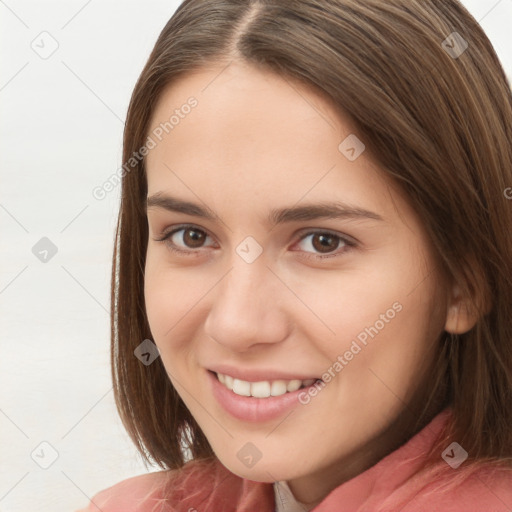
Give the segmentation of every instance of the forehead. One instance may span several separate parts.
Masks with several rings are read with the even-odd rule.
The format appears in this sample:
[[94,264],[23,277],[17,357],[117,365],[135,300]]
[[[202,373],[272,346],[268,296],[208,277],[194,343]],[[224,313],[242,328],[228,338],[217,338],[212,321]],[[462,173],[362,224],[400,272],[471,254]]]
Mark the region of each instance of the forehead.
[[[193,129],[197,148],[206,141],[212,146],[217,142],[223,142],[224,153],[227,147],[232,151],[235,146],[246,149],[241,142],[271,142],[269,135],[280,137],[274,144],[267,144],[266,151],[281,147],[278,142],[295,137],[295,141],[308,140],[313,145],[329,130],[334,133],[350,129],[334,115],[327,100],[310,90],[274,73],[259,70],[244,64],[231,64],[223,67],[203,68],[189,75],[183,76],[164,90],[157,103],[150,126],[152,130],[169,121],[173,114],[178,114],[169,133],[163,134],[171,146],[182,145],[181,135],[187,136]],[[191,97],[198,103],[190,112],[186,105]],[[297,143],[294,153],[302,149]],[[180,109],[189,112],[180,116]],[[151,154],[148,159],[151,164]]]
[[232,207],[243,206],[247,199],[258,200],[260,204],[276,202],[293,204],[305,197],[309,200],[340,200],[383,211],[389,208],[389,183],[363,152],[356,160],[350,161],[344,153],[344,141],[355,142],[352,126],[331,101],[309,88],[281,76],[241,64],[211,66],[186,75],[165,89],[159,98],[151,120],[149,133],[157,144],[146,157],[149,195],[179,189],[190,200],[194,195],[208,197],[211,202],[216,202],[220,194],[233,198]]

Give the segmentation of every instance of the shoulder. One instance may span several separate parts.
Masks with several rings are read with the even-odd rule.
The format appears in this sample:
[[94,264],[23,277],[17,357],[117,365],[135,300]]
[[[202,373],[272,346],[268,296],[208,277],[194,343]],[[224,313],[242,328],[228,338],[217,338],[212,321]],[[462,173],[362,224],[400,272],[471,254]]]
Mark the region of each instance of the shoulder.
[[212,510],[220,512],[228,512],[238,510],[273,510],[273,492],[272,485],[242,479],[228,470],[217,460],[211,461],[190,461],[181,469],[155,472],[129,478],[101,491],[92,497],[87,508],[76,512],[192,512]]
[[[420,472],[412,471],[409,476],[385,501],[385,506],[378,510],[382,512],[399,509],[403,512],[460,512],[510,512],[512,505],[512,465],[499,466],[493,462],[463,463],[459,466],[453,467],[440,458],[443,454],[439,453],[439,462],[435,467],[421,470],[422,456],[417,456],[418,452],[425,454],[430,449],[435,438],[442,439],[453,416],[453,410],[449,407],[442,412],[400,451],[404,460],[390,457],[390,461],[399,464],[415,460]],[[386,469],[391,470],[392,466],[388,465]]]
[[155,494],[164,487],[168,478],[171,478],[172,471],[161,471],[139,475],[126,479],[100,491],[91,498],[87,508],[81,509],[74,512],[96,512],[100,511],[109,512],[120,512],[125,510],[144,511],[139,502],[148,501],[144,498]]
[[456,511],[475,512],[509,512],[512,505],[512,468],[500,468],[490,465],[486,465],[472,471],[464,471],[457,473],[458,469],[450,469],[453,473],[451,478],[445,478],[444,483],[440,484],[434,481],[428,482],[418,494],[408,502],[403,512],[413,511],[418,512]]

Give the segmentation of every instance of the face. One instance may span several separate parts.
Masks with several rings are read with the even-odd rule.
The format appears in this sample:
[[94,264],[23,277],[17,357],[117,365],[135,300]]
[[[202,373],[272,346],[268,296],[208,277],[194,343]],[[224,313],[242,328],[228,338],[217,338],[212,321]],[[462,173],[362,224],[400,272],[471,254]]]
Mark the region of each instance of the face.
[[[447,300],[422,224],[404,198],[367,154],[346,118],[331,103],[311,89],[240,63],[207,67],[172,84],[159,98],[149,133],[155,143],[147,156],[149,237],[145,273],[146,308],[152,335],[173,385],[197,421],[221,462],[234,473],[255,481],[287,480],[297,499],[305,502],[318,500],[344,480],[367,468],[397,440],[389,431],[415,390],[421,386],[434,346],[445,325]],[[338,212],[325,213],[336,204]]]

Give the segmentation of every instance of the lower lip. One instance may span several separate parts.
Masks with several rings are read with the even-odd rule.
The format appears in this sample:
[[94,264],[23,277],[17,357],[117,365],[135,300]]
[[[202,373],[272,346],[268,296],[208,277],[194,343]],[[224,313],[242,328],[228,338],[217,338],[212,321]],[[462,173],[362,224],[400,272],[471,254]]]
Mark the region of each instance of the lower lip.
[[220,383],[215,372],[207,371],[208,377],[210,380],[213,394],[222,407],[231,415],[240,420],[248,422],[262,422],[272,420],[281,416],[300,403],[298,397],[300,393],[308,392],[309,387],[304,387],[292,392],[288,392],[282,395],[274,397],[261,398],[242,396],[236,394]]

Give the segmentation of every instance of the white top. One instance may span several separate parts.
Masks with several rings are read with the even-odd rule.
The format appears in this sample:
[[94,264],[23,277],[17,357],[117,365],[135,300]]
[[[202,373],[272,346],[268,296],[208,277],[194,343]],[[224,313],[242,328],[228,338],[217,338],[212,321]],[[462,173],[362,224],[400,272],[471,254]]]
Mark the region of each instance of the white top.
[[295,499],[286,481],[279,481],[273,483],[275,500],[275,508],[276,512],[309,512],[311,508]]

